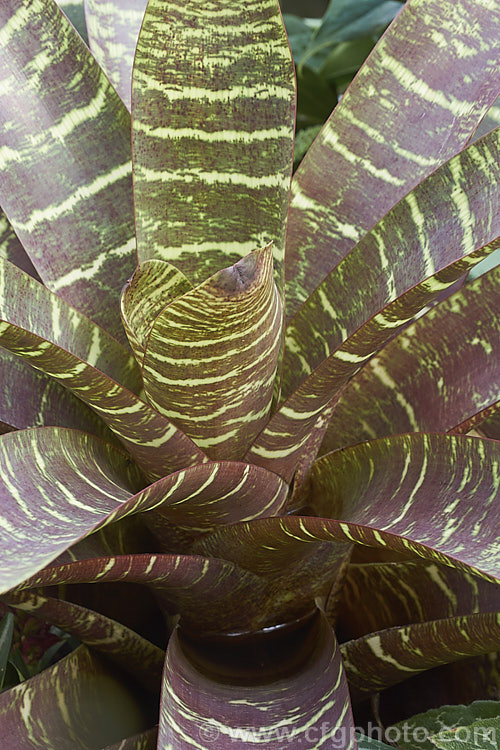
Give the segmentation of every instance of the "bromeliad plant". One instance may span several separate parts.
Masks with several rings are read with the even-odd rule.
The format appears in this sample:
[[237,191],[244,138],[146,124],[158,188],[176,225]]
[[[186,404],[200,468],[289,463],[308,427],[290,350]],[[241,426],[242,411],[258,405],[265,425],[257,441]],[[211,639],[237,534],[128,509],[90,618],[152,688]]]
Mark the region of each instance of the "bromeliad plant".
[[464,274],[496,247],[500,233],[500,130],[471,143],[475,129],[498,93],[499,8],[485,0],[409,0],[335,109],[291,183],[295,87],[292,61],[276,0],[149,0],[137,43],[141,3],[87,1],[88,50],[53,0],[3,0],[0,7],[1,204],[5,213],[0,278],[0,339],[3,375],[0,518],[2,602],[71,633],[83,644],[59,662],[0,696],[0,728],[4,748],[265,748],[324,746],[356,748],[351,705],[436,666],[471,657],[483,658],[476,697],[497,684],[491,655],[500,646],[497,531],[498,509],[498,270],[460,287]]

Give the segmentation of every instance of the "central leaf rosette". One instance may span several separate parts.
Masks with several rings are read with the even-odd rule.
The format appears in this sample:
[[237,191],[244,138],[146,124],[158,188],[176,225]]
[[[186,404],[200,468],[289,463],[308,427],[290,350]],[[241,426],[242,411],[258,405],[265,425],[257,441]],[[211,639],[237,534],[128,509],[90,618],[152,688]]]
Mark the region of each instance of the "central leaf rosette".
[[233,265],[219,271],[194,289],[181,271],[165,261],[151,260],[141,263],[122,293],[121,308],[124,325],[136,358],[141,366],[146,396],[156,409],[175,423],[213,459],[242,459],[252,442],[268,421],[280,351],[283,315],[281,299],[273,278],[272,243],[249,254]]

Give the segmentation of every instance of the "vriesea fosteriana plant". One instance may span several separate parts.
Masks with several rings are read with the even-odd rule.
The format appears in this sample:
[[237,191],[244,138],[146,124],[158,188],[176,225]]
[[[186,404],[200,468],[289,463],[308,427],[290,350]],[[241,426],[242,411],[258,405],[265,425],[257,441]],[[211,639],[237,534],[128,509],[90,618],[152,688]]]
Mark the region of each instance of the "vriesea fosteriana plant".
[[0,9],[0,204],[4,212],[0,285],[0,333],[3,396],[0,405],[0,578],[3,604],[28,612],[78,638],[82,645],[38,675],[0,694],[0,737],[3,750],[129,748],[356,748],[352,706],[437,666],[470,657],[482,659],[477,698],[498,678],[490,653],[500,648],[498,591],[499,379],[499,271],[461,285],[466,272],[496,248],[500,234],[500,130],[493,130],[474,142],[474,131],[499,92],[500,9],[490,0],[409,0],[341,100],[291,182],[295,91],[293,64],[276,0],[150,0],[148,5],[117,0],[86,2],[90,52],[53,0],[1,0]]

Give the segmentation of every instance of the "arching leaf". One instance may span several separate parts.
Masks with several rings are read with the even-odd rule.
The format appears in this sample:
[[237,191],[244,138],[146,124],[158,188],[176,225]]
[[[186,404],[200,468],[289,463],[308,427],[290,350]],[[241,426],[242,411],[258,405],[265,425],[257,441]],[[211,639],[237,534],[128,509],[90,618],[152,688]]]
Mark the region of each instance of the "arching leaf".
[[[442,166],[392,209],[322,283],[302,306],[287,328],[283,371],[285,396],[296,388],[274,416],[247,455],[250,460],[278,471],[289,480],[310,430],[324,409],[339,389],[382,345],[473,265],[499,245],[500,221],[494,205],[498,199],[495,185],[500,186],[500,177],[493,174],[500,163],[500,128],[472,145]],[[443,193],[450,197],[445,202],[440,197]]]
[[430,620],[486,612],[498,611],[500,607],[500,593],[497,584],[483,580],[465,570],[457,570],[432,561],[419,561],[360,564],[349,565],[342,591],[342,602],[339,607],[339,618],[336,624],[337,632],[342,632],[342,640],[357,638],[368,633],[392,627]]
[[271,570],[294,555],[295,560],[307,555],[307,546],[322,544],[327,541],[356,543],[372,547],[379,547],[442,562],[457,568],[470,568],[491,581],[500,578],[500,561],[494,520],[499,481],[498,465],[500,446],[497,442],[464,436],[419,433],[375,440],[325,455],[313,464],[308,487],[308,503],[317,517],[290,516],[260,520],[222,529],[196,542],[192,550],[201,554],[219,556],[254,571]]
[[[409,0],[370,56],[334,111],[294,177],[287,243],[286,283],[287,318],[291,317],[307,297],[332,269],[390,208],[429,174],[464,147],[484,114],[498,93],[499,71],[493,51],[498,37],[500,20],[495,7],[487,3],[475,4],[473,10],[467,0],[444,4],[439,0]],[[352,290],[347,279],[345,289]]]
[[[155,478],[195,462],[204,460],[204,455],[185,434],[135,394],[140,388],[140,373],[131,354],[107,334],[53,293],[11,264],[0,259],[0,345],[26,359],[43,372],[61,383],[91,407],[113,431],[148,475]],[[30,299],[30,304],[26,306],[25,299]]]
[[7,691],[0,694],[0,720],[2,724],[2,742],[5,750],[32,750],[34,745],[46,746],[46,738],[57,738],[57,748],[67,747],[76,750],[94,750],[145,729],[145,721],[131,689],[126,687],[109,666],[84,646],[79,648],[54,665],[34,677]]
[[95,434],[112,442],[117,439],[102,420],[87,406],[67,389],[39,370],[34,369],[28,362],[0,347],[0,388],[2,395],[0,406],[0,420],[14,429],[51,425],[78,429]]
[[343,644],[341,648],[343,660],[351,689],[351,695],[355,692],[377,692],[428,669],[468,657],[483,654],[500,649],[500,612],[474,614],[461,617],[448,618],[383,630]]
[[34,615],[44,621],[56,626],[77,638],[87,646],[102,654],[134,675],[149,692],[153,692],[160,684],[165,652],[122,624],[103,615],[71,602],[43,596],[37,592],[24,591],[5,595],[1,599],[12,607]]
[[500,349],[497,345],[500,332],[498,313],[500,306],[500,268],[466,285],[460,291],[431,310],[426,316],[407,328],[388,344],[354,376],[343,391],[333,413],[321,449],[323,453],[366,440],[387,435],[415,431],[449,431],[467,420],[472,430],[473,418],[486,408],[497,403],[499,396]]
[[8,590],[53,560],[69,546],[87,534],[133,493],[141,481],[139,472],[122,451],[92,435],[58,427],[44,427],[8,433],[0,436],[0,491],[2,548],[10,551],[0,574],[2,592]]
[[0,98],[0,122],[3,131],[0,143],[0,165],[2,172],[0,203],[44,283],[118,338],[124,338],[119,316],[118,302],[121,285],[132,272],[135,256],[130,153],[130,121],[127,111],[81,39],[53,0],[38,0],[28,4],[19,0],[5,0],[0,9],[0,78],[2,82]]
[[[125,555],[96,558],[47,567],[20,585],[18,590],[63,584],[96,583],[119,581],[144,584],[153,588],[164,609],[168,612],[181,614],[183,625],[194,632],[201,631],[207,636],[228,632],[254,631],[269,623],[269,613],[266,609],[268,583],[257,576],[224,560],[193,555],[143,554],[139,555]],[[241,607],[242,600],[254,603],[252,607]]]

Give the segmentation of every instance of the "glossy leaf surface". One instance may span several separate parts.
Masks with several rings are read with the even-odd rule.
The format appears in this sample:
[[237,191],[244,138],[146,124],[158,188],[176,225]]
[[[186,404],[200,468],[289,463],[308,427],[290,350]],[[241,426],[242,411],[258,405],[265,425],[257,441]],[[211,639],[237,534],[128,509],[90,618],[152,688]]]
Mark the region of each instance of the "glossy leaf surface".
[[257,675],[257,684],[244,685],[231,683],[231,677],[208,674],[196,664],[178,633],[174,633],[169,642],[165,666],[159,734],[159,746],[176,750],[192,747],[192,741],[195,737],[198,747],[206,750],[214,742],[222,750],[235,747],[242,749],[259,745],[274,750],[279,750],[285,743],[306,748],[313,748],[335,737],[343,737],[345,750],[355,749],[354,731],[347,686],[335,637],[326,620],[320,619],[308,634],[309,652],[307,660],[286,677],[276,677],[260,684]]
[[53,0],[40,0],[27,4],[21,0],[5,0],[0,15],[0,82],[0,122],[2,126],[0,165],[2,172],[0,203],[41,277],[48,286],[116,336],[123,338],[117,306],[120,286],[133,269],[135,246],[132,207],[129,120],[127,111],[78,35]]
[[210,5],[191,0],[172,1],[150,0],[138,43],[134,67],[132,103],[133,132],[134,188],[139,261],[151,258],[162,258],[179,268],[194,285],[272,241],[274,245],[276,282],[283,289],[284,238],[293,154],[294,105],[295,95],[293,64],[276,0],[249,0],[235,3],[231,0],[218,0]]
[[287,317],[291,317],[307,297],[331,270],[387,211],[426,176],[464,147],[475,128],[498,93],[499,72],[494,51],[497,47],[500,20],[495,6],[463,0],[444,3],[440,0],[409,0],[384,36],[335,110],[294,177],[287,246]]

